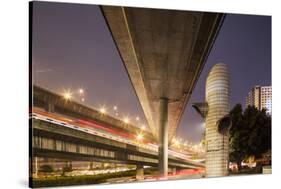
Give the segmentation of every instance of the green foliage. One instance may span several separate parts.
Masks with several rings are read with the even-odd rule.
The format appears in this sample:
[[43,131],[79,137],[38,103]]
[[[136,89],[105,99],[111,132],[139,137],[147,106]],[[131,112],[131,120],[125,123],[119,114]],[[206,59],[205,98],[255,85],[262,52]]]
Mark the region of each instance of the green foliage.
[[72,166],[70,165],[65,165],[62,169],[62,174],[60,175],[65,176],[66,171],[67,172],[71,172],[72,170]]
[[72,167],[70,166],[64,166],[62,169],[63,172],[71,172],[72,171]]
[[53,170],[52,166],[48,165],[42,165],[41,167],[40,165],[39,172],[49,173],[53,172]]
[[232,126],[230,129],[229,135],[230,155],[230,161],[238,163],[238,168],[241,169],[240,165],[243,160],[253,155],[256,159],[261,157],[265,153],[271,149],[271,116],[267,115],[265,110],[259,110],[253,106],[248,106],[243,112],[241,104],[237,104],[230,112],[230,114],[232,121]]
[[39,187],[43,187],[62,186],[76,185],[93,184],[97,184],[105,182],[107,179],[121,177],[131,176],[135,176],[136,175],[136,171],[135,170],[131,170],[129,171],[113,173],[109,173],[97,175],[91,175],[73,176],[69,176],[53,177],[41,178],[33,179],[32,182],[32,187],[36,188]]

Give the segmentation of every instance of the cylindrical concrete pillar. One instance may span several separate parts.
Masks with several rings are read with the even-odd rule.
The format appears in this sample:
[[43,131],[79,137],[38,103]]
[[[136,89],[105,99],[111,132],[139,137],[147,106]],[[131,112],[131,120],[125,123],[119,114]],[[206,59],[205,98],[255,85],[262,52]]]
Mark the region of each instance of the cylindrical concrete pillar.
[[137,165],[136,172],[136,180],[143,180],[144,178],[144,170],[143,165]]
[[172,168],[172,174],[175,175],[176,175],[177,171],[177,169],[176,168]]
[[31,159],[33,159],[33,167],[34,165],[33,170],[33,177],[36,177],[34,178],[38,177],[38,166],[39,168],[38,163],[38,157],[35,156]]
[[206,176],[209,177],[224,176],[228,174],[228,134],[222,134],[218,132],[218,121],[222,118],[229,113],[229,76],[227,66],[221,63],[215,65],[211,70],[207,78],[206,85],[206,101],[208,104],[208,112],[206,118],[206,133],[205,137],[206,143]]
[[89,164],[89,170],[93,170],[93,161],[90,161]]
[[55,106],[53,102],[51,101],[49,101],[46,105],[45,110],[48,112],[54,112]]
[[67,168],[68,166],[71,170],[72,168],[72,161],[68,161],[67,164]]
[[159,101],[159,151],[158,149],[159,157],[159,173],[161,177],[167,177],[168,167],[168,99],[164,98],[161,98]]

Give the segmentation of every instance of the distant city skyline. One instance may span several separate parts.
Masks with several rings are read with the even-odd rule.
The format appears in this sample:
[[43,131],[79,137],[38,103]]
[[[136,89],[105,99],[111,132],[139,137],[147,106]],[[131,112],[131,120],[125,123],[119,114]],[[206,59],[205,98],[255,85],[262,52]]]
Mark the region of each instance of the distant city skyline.
[[255,106],[258,110],[266,109],[266,112],[270,114],[271,116],[272,112],[272,86],[263,86],[255,85],[257,86],[253,86],[249,92],[246,98],[246,106]]
[[[109,111],[114,112],[114,106],[118,107],[118,112],[121,117],[127,116],[133,119],[139,118],[141,123],[146,124],[143,112],[133,88],[128,77],[121,59],[118,53],[104,19],[98,6],[92,5],[37,2],[35,5],[33,21],[33,54],[32,58],[33,66],[33,75],[34,81],[38,86],[46,87],[61,94],[65,90],[77,90],[83,87],[85,99],[83,103],[97,108],[106,107]],[[231,107],[237,103],[245,104],[245,98],[252,87],[256,85],[271,85],[271,16],[265,16],[227,14],[223,25],[191,97],[188,103],[175,136],[177,136],[195,143],[199,142],[204,128],[202,127],[203,119],[191,108],[191,103],[204,101],[205,91],[205,81],[210,68],[215,64],[221,62],[227,64],[230,72],[230,99]]]

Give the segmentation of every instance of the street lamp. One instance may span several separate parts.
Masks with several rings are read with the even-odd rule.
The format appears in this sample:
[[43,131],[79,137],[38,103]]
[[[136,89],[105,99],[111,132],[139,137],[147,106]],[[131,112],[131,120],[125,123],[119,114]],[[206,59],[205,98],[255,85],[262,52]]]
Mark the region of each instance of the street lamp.
[[81,87],[78,91],[78,92],[80,95],[84,94],[84,91]]
[[104,114],[106,113],[106,111],[105,107],[101,107],[100,110],[101,113]]
[[129,123],[129,119],[130,118],[126,117],[122,120],[127,124]]
[[138,141],[142,141],[143,137],[143,136],[140,132],[137,136],[137,139]]
[[70,100],[72,97],[72,93],[69,91],[65,91],[63,95],[63,96],[66,100]]
[[174,142],[175,146],[179,146],[179,141],[176,139],[174,139]]

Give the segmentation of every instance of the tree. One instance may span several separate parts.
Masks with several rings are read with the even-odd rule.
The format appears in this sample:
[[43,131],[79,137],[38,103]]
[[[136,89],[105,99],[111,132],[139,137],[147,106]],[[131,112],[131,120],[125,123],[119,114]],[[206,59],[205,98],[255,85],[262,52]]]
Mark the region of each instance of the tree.
[[241,167],[241,163],[243,160],[252,156],[256,159],[261,157],[265,153],[271,150],[271,116],[267,114],[265,110],[259,110],[253,106],[248,106],[243,112],[241,104],[237,104],[230,112],[230,116],[232,121],[232,126],[229,133],[230,156],[230,161],[236,162],[240,171]]
[[61,176],[65,176],[66,171],[67,172],[69,172],[73,171],[71,162],[70,164],[67,164],[62,167],[62,172]]
[[48,165],[42,165],[41,167],[40,165],[39,172],[49,173],[53,172],[53,170],[52,166]]
[[257,159],[262,157],[262,155],[271,149],[271,117],[266,114],[266,110],[257,111],[256,108],[252,107],[248,107],[245,111],[245,115],[250,115],[244,117],[249,117],[248,122],[250,133],[248,141],[249,149],[249,153]]
[[243,112],[241,104],[238,104],[230,111],[230,115],[232,123],[232,127],[230,128],[229,135],[230,154],[229,157],[230,161],[236,162],[238,166],[238,170],[242,169],[241,168],[241,163],[246,156],[247,152],[247,147],[246,134],[245,129],[243,122]]

